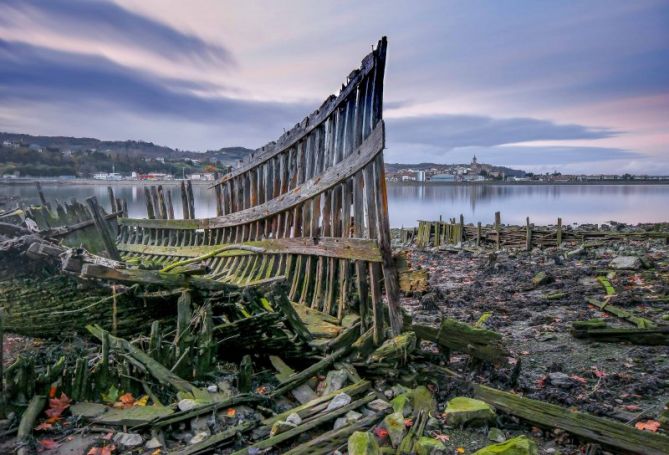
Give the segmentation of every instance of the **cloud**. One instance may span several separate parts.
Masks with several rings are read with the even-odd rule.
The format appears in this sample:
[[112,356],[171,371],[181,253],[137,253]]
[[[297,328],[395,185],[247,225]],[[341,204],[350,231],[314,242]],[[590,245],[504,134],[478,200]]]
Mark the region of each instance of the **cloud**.
[[[242,124],[249,135],[242,138],[245,144],[260,145],[279,136],[284,128],[288,128],[317,106],[236,99],[220,96],[197,97],[193,92],[208,89],[207,84],[164,78],[124,67],[102,57],[57,51],[14,42],[0,41],[0,67],[4,68],[0,76],[0,97],[7,106],[16,105],[47,104],[75,112],[88,112],[92,115],[105,116],[112,112],[121,112],[152,116],[157,123],[171,119],[217,126],[221,129],[239,128]],[[65,131],[72,131],[72,126],[64,118],[53,118],[54,122],[62,124]],[[123,137],[124,125],[117,125],[119,138]],[[83,131],[76,134],[87,134]]]
[[447,151],[457,147],[478,146],[491,146],[541,140],[566,140],[583,139],[587,140],[608,138],[616,136],[621,133],[605,128],[595,128],[574,124],[559,124],[546,120],[531,118],[496,118],[485,116],[443,114],[439,115],[393,118],[387,120],[389,142],[400,144],[416,144],[432,146],[443,151]]
[[24,31],[23,37],[27,40],[47,31],[57,32],[82,41],[97,41],[112,42],[129,48],[144,49],[167,58],[225,62],[229,64],[234,60],[231,52],[221,45],[208,43],[193,35],[181,32],[152,19],[134,13],[109,2],[82,0],[51,0],[47,1],[25,0],[4,0],[0,6],[0,26],[6,29],[33,25]]

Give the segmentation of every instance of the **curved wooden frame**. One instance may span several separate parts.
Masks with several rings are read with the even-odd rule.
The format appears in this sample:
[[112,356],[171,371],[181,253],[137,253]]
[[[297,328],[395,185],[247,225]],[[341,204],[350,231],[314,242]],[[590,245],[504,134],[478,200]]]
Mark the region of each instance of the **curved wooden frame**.
[[[383,152],[385,135],[382,117],[383,84],[387,43],[384,36],[373,51],[363,59],[361,67],[353,71],[337,96],[331,96],[314,112],[277,140],[257,150],[237,169],[217,180],[214,185],[218,217],[193,220],[192,195],[182,190],[183,199],[189,206],[183,220],[149,219],[120,219],[118,242],[120,251],[167,265],[185,257],[195,257],[222,246],[226,254],[207,256],[206,262],[212,271],[209,277],[217,280],[249,284],[275,276],[286,276],[290,284],[289,298],[294,302],[337,316],[340,320],[355,307],[360,316],[362,329],[372,328],[375,342],[384,340],[387,323],[395,336],[403,326],[399,306],[397,279],[391,253]],[[230,249],[226,245],[253,245],[258,242],[276,242],[261,253]],[[388,310],[384,311],[382,288],[384,286]],[[323,245],[329,242],[333,247],[324,252]],[[353,253],[352,245],[365,245]]]

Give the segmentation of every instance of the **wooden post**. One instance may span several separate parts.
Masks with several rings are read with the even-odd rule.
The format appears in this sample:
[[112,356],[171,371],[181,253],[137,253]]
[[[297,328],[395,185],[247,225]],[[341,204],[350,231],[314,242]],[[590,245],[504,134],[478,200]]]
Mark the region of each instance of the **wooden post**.
[[49,205],[46,199],[42,190],[41,183],[37,180],[36,185],[40,201],[42,206],[49,208]]
[[498,211],[496,212],[495,213],[495,221],[496,241],[496,249],[499,250],[501,245],[500,231],[501,219],[501,215],[499,211]]
[[122,204],[122,209],[121,207],[123,217],[126,218],[128,217],[128,211],[127,202],[126,198],[121,200]]
[[186,184],[188,201],[189,217],[189,219],[195,219],[194,197],[193,192],[192,184],[191,180],[187,180]]
[[163,188],[162,185],[158,185],[156,192],[158,202],[160,209],[160,213],[161,219],[168,219],[168,215]]
[[147,215],[149,219],[155,219],[155,213],[153,203],[153,201],[149,188],[145,186],[144,188],[147,210]]
[[558,247],[560,247],[562,242],[562,220],[559,216],[557,220],[557,225],[556,242]]
[[97,200],[95,196],[86,199],[91,216],[102,239],[109,257],[114,260],[119,260],[121,259],[115,244],[112,238],[105,220],[101,215]]
[[463,244],[465,240],[465,233],[464,222],[464,218],[463,214],[460,214],[460,240],[461,244]]
[[479,247],[480,245],[482,233],[482,226],[480,221],[478,222],[477,223],[477,229],[476,246]]
[[182,205],[183,219],[189,219],[189,211],[188,200],[187,191],[185,185],[185,183],[182,179],[181,184],[181,195]]
[[168,219],[174,219],[174,210],[171,190],[167,190],[167,201]]
[[[223,205],[222,190],[221,185],[215,185],[214,190],[215,188],[216,204],[216,212],[219,217],[223,215]],[[219,173],[215,171],[214,177],[216,182],[219,178]]]
[[112,214],[117,212],[116,197],[115,199],[113,188],[110,186],[108,186],[107,189],[110,202],[110,210]]
[[529,217],[526,217],[526,251],[530,251],[532,247],[532,230]]

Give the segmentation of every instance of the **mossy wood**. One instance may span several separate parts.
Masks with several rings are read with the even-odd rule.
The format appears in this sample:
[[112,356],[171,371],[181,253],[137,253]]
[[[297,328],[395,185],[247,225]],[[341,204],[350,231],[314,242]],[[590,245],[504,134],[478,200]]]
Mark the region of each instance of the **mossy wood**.
[[500,411],[517,416],[532,423],[544,426],[550,429],[558,428],[582,437],[620,450],[647,455],[665,455],[669,446],[669,438],[659,434],[638,430],[633,427],[608,419],[597,417],[555,405],[527,398],[481,385],[475,385],[474,390],[477,398],[490,404]]

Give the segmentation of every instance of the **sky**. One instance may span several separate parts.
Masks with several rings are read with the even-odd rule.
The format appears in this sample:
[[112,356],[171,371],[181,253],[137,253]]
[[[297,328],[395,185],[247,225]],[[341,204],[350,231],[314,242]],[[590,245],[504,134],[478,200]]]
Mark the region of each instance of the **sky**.
[[669,1],[647,0],[564,1],[524,0],[346,1],[98,0],[3,0],[0,4],[0,131],[47,135],[85,136],[108,140],[144,140],[181,149],[202,151],[229,146],[260,147],[290,128],[335,92],[382,35],[388,37],[384,117],[387,124],[386,162],[412,162],[463,163],[476,155],[480,161],[538,172],[669,174]]

